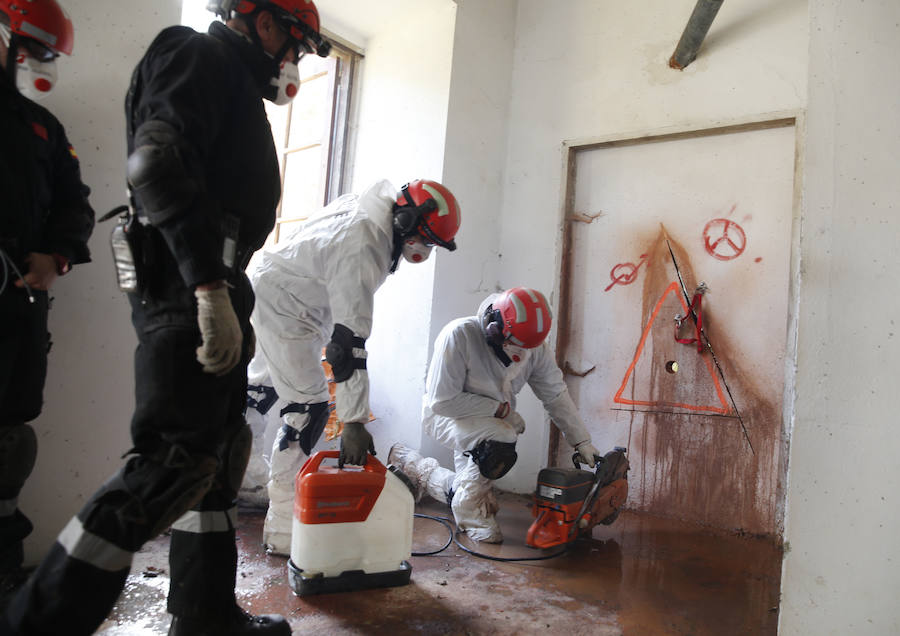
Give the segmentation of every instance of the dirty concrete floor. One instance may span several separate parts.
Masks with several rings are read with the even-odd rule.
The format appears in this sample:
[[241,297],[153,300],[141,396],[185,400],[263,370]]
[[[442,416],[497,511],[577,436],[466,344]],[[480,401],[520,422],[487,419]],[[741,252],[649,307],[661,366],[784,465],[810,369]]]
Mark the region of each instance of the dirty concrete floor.
[[[278,613],[287,616],[295,633],[344,634],[541,634],[650,636],[660,634],[703,636],[776,634],[782,552],[768,541],[707,531],[690,524],[623,511],[614,525],[594,528],[592,539],[582,539],[564,556],[540,562],[502,563],[473,557],[453,545],[437,556],[412,558],[411,584],[401,587],[297,598],[287,584],[286,559],[267,556],[260,546],[263,511],[241,510],[237,596],[243,607],[255,613]],[[164,609],[168,584],[168,538],[160,536],[138,554],[123,593],[110,616],[97,633],[109,636],[146,636],[166,634],[170,618]],[[504,557],[533,556],[538,553],[522,544],[531,519],[528,497],[501,495],[500,523],[506,539],[502,546],[478,545],[481,552]],[[423,552],[438,548],[447,540],[447,530],[438,522],[416,518],[412,550]],[[431,502],[418,505],[417,512],[449,517],[447,507]]]

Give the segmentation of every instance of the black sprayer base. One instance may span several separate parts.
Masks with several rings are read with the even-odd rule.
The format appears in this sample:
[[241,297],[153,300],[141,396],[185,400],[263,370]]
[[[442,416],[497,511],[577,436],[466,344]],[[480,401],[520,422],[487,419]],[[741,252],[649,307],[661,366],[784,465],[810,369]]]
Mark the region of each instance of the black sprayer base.
[[408,561],[403,560],[397,570],[374,573],[366,573],[361,570],[352,570],[343,572],[339,575],[327,577],[320,573],[309,577],[289,559],[288,564],[290,586],[296,596],[304,596],[328,593],[346,592],[363,589],[398,586],[408,584],[410,580],[412,568]]

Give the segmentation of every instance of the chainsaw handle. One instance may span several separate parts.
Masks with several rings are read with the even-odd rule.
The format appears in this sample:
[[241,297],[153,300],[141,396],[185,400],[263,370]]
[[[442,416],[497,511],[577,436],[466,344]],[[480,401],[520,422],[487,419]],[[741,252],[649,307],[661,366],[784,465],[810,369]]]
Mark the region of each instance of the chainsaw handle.
[[[575,469],[581,469],[581,464],[578,460],[580,453],[576,451],[577,452],[573,453],[572,459]],[[603,459],[600,455],[594,454],[595,466]]]
[[[338,450],[321,450],[312,455],[301,468],[301,472],[308,473],[318,472],[324,459],[339,459],[340,453]],[[372,455],[367,452],[367,459],[366,464],[360,466],[361,470],[368,472],[378,473],[382,473],[386,470],[382,464]],[[340,467],[339,470],[344,470]]]

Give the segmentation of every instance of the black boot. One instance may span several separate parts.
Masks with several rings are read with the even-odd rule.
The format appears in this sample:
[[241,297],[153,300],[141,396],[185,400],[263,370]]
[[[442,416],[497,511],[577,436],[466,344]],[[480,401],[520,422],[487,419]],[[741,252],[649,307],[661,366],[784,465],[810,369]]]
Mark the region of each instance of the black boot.
[[23,539],[30,534],[33,528],[32,524],[26,516],[16,509],[13,515],[0,519],[0,613],[4,612],[9,601],[18,589],[24,584],[33,568],[22,569],[24,558]]
[[0,518],[0,574],[15,573],[19,570],[24,560],[23,539],[29,535],[33,529],[32,522],[17,508],[12,515]]
[[235,605],[233,611],[209,618],[182,617],[174,616],[167,636],[290,636],[292,632],[289,624],[282,616],[273,614],[254,616]]

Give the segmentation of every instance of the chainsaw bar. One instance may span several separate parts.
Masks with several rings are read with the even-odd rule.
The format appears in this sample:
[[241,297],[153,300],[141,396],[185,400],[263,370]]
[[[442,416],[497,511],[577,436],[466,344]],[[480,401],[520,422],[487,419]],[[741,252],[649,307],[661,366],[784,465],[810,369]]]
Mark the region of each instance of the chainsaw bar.
[[[613,451],[608,453],[603,457],[595,456],[596,461],[593,484],[584,501],[574,522],[571,526],[569,532],[569,541],[574,540],[579,532],[602,521],[602,519],[590,519],[594,523],[589,522],[589,526],[581,527],[581,522],[587,513],[595,513],[594,508],[600,493],[602,489],[625,477],[629,468],[629,463],[625,455],[626,449],[622,447],[615,447]],[[572,458],[577,468],[579,467],[576,453]]]

